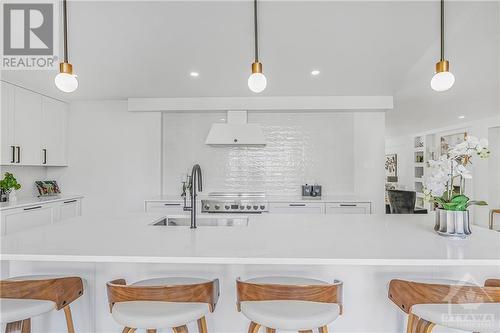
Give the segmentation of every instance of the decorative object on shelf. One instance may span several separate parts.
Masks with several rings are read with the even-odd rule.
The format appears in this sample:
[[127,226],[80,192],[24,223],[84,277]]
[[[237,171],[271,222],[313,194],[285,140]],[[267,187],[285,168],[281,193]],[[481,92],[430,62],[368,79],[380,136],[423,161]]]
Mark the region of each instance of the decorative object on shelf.
[[467,208],[472,205],[487,205],[486,201],[478,201],[470,200],[465,194],[465,180],[472,178],[469,168],[471,164],[472,157],[476,155],[483,159],[489,158],[490,153],[487,139],[479,139],[469,135],[466,140],[450,149],[446,155],[442,155],[438,160],[433,160],[429,161],[430,171],[424,182],[424,192],[426,200],[437,204],[435,230],[439,235],[464,238],[470,235],[470,218]]
[[78,84],[77,75],[73,74],[73,68],[72,64],[68,62],[68,52],[67,13],[67,1],[63,0],[63,27],[64,59],[60,64],[60,72],[55,78],[55,84],[59,90],[69,93],[74,92],[78,88]]
[[60,189],[56,181],[52,180],[53,181],[35,181],[35,184],[37,188],[40,197],[52,196],[56,196],[60,194]]
[[11,201],[13,202],[17,201],[17,197],[15,193],[15,191],[20,189],[21,185],[17,182],[17,180],[12,173],[6,172],[3,179],[1,180],[0,181],[0,201],[3,202]]
[[322,186],[317,184],[313,185],[304,184],[306,185],[302,185],[302,198],[305,199],[309,199],[313,198],[317,199],[321,199],[322,193]]
[[265,76],[262,72],[262,65],[259,61],[258,36],[258,13],[257,0],[254,0],[254,43],[255,57],[251,67],[252,69],[252,73],[248,79],[248,86],[251,91],[257,93],[264,91],[267,85],[267,80]]
[[441,156],[442,155],[446,155],[449,153],[450,149],[463,142],[466,141],[467,137],[467,133],[465,132],[463,133],[459,133],[443,136],[440,139]]
[[397,174],[397,154],[387,154],[385,158],[385,170],[387,182],[396,182],[398,181]]
[[440,61],[436,63],[435,73],[431,80],[431,85],[432,89],[439,92],[449,90],[453,85],[455,81],[455,77],[449,70],[449,61],[445,60],[444,53],[444,32],[445,28],[444,23],[444,0],[441,0],[440,4],[441,12],[441,52]]

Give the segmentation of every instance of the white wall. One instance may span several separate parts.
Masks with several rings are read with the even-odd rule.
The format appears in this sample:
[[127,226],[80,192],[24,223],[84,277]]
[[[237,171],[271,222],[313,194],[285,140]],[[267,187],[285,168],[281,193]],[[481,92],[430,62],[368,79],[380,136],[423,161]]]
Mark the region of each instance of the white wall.
[[165,194],[180,194],[180,183],[182,175],[189,171],[194,163],[199,163],[203,170],[205,192],[224,190],[228,191],[261,190],[269,194],[282,195],[300,195],[300,184],[317,182],[323,185],[324,194],[357,194],[376,201],[383,199],[384,112],[332,113],[273,113],[249,112],[249,122],[261,124],[267,140],[266,147],[211,147],[203,144],[212,123],[225,121],[226,113],[165,113],[163,123],[164,145],[163,149],[164,163],[163,190]]
[[409,136],[402,136],[400,137],[387,139],[385,142],[385,154],[397,154],[397,163],[398,189],[415,190],[414,186],[413,155],[413,137]]
[[83,209],[85,214],[115,214],[121,212],[139,211],[143,210],[143,199],[160,194],[160,113],[135,113],[127,112],[127,105],[125,101],[85,101],[72,103],[70,107],[68,139],[69,153],[68,159],[69,167],[48,168],[48,177],[58,180],[64,193],[81,194],[85,196]]

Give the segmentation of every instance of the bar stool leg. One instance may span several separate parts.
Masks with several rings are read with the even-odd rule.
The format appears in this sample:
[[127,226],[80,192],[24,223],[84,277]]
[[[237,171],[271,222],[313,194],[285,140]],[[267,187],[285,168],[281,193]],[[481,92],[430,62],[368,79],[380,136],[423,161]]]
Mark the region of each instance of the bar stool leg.
[[276,329],[271,328],[267,328],[266,326],[266,333],[276,333]]
[[313,333],[313,331],[311,330],[303,330],[299,331],[299,333]]
[[432,323],[420,318],[418,318],[414,332],[415,333],[431,333],[433,328],[435,325],[436,324]]
[[413,333],[414,331],[414,325],[416,321],[418,319],[413,313],[409,312],[407,322],[407,328],[406,333]]
[[187,327],[188,326],[184,325],[182,326],[181,326],[173,328],[173,332],[176,333],[187,333],[189,332]]
[[146,332],[149,333],[155,333],[158,331],[155,329],[147,329]]
[[67,325],[67,329],[68,333],[75,333],[74,326],[72,318],[71,310],[69,305],[68,305],[63,308],[65,315]]
[[123,333],[133,333],[137,330],[134,328],[133,328],[125,327],[122,332]]
[[197,320],[198,330],[199,333],[208,333],[207,325],[205,317],[204,316]]
[[251,322],[249,326],[248,333],[257,333],[259,330],[261,326],[261,325],[254,322]]
[[31,319],[29,318],[22,321],[22,333],[31,333]]
[[328,333],[328,329],[327,326],[323,326],[323,327],[318,328],[319,333]]

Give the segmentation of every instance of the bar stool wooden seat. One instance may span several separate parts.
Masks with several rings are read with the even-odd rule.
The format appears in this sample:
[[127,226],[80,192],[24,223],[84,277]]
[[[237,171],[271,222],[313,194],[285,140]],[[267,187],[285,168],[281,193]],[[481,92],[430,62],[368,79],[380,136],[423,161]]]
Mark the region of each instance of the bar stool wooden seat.
[[175,333],[188,333],[187,323],[197,321],[199,333],[207,333],[207,326],[205,316],[210,312],[214,312],[219,296],[219,283],[217,279],[213,280],[185,277],[169,277],[144,280],[126,286],[126,281],[122,279],[112,281],[107,283],[108,300],[110,304],[110,310],[114,319],[124,327],[123,333],[131,333],[138,329],[146,329],[148,333],[154,333],[157,329],[172,328]]
[[237,279],[237,307],[251,322],[249,326],[248,333],[257,333],[261,326],[266,327],[266,333],[273,333],[277,330],[290,330],[302,332],[312,332],[312,329],[319,329],[319,333],[328,333],[327,325],[334,321],[342,312],[342,282],[335,280],[332,284],[319,280],[295,277],[263,277],[242,281]]
[[79,277],[62,277],[34,275],[31,276],[25,276],[15,277],[0,281],[0,298],[1,320],[2,324],[6,324],[6,332],[16,332],[29,333],[31,330],[31,318],[50,312],[50,311],[64,309],[68,333],[74,333],[74,326],[70,308],[70,304],[84,293],[84,281]]
[[486,280],[484,287],[458,281],[444,283],[438,280],[421,282],[401,280],[391,280],[389,287],[389,298],[402,310],[409,315],[407,327],[407,333],[430,333],[435,325],[471,332],[500,332],[500,279]]

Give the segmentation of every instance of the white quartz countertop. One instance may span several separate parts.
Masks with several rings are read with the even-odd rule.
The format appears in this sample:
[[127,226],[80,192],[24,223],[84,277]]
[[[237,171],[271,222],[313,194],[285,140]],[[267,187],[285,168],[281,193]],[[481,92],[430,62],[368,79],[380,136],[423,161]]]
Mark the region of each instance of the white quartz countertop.
[[442,237],[433,232],[433,215],[286,215],[272,214],[250,215],[249,227],[199,227],[193,230],[188,227],[149,226],[162,215],[144,213],[113,218],[78,217],[56,224],[43,226],[1,237],[1,260],[44,261],[169,263],[238,264],[358,265],[496,265],[500,266],[500,233],[473,226],[473,234],[467,240],[453,240]]
[[[323,196],[320,198],[302,198],[302,196],[296,195],[267,195],[265,200],[275,203],[282,202],[348,202],[370,202],[372,201],[358,195],[348,194],[343,195],[341,194],[338,195],[331,195]],[[144,200],[147,202],[178,201],[182,201],[182,197],[179,195],[163,195]],[[197,196],[199,200],[203,200],[208,198],[206,194],[201,193]]]
[[10,209],[20,208],[27,207],[40,204],[45,204],[55,202],[64,201],[83,198],[83,195],[59,195],[61,196],[38,197],[34,197],[18,198],[18,200],[14,202],[10,201],[6,202],[0,202],[0,211]]

